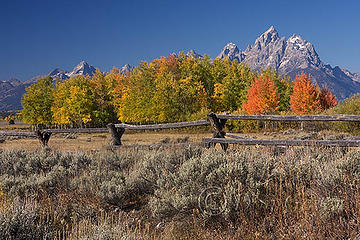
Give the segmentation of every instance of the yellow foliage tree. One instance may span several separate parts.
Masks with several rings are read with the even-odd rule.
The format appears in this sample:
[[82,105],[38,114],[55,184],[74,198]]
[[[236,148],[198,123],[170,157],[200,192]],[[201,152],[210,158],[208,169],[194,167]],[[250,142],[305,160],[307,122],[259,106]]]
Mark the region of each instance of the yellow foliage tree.
[[54,94],[54,103],[52,108],[54,120],[55,123],[60,124],[70,124],[74,126],[82,126],[87,123],[91,121],[91,114],[94,108],[94,104],[92,94],[92,89],[90,83],[90,79],[86,78],[82,76],[77,76],[67,80],[63,82],[57,82]]

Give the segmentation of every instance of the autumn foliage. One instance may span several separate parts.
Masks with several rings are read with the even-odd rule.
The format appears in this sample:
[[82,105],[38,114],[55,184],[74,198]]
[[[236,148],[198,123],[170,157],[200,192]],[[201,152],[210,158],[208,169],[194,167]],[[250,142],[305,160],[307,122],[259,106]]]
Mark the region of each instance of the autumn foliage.
[[302,74],[296,78],[293,84],[288,76],[282,76],[273,69],[264,69],[259,73],[250,69],[246,64],[226,59],[216,59],[212,60],[207,56],[200,58],[180,53],[153,60],[149,62],[142,62],[130,72],[123,74],[119,69],[115,68],[109,73],[96,72],[93,76],[75,76],[63,81],[55,81],[50,78],[40,79],[34,84],[27,88],[22,100],[24,122],[32,124],[55,125],[66,127],[84,127],[105,126],[109,123],[118,121],[143,123],[148,122],[166,122],[187,121],[204,119],[207,112],[226,112],[231,113],[244,110],[249,114],[267,114],[277,112],[287,112],[291,109],[294,113],[303,114],[326,109],[336,105],[336,98],[327,87],[321,90],[312,83],[310,75]]
[[302,75],[297,75],[294,81],[293,93],[290,97],[290,106],[292,111],[297,114],[305,114],[316,111],[320,109],[320,99],[319,101],[320,91],[311,81],[311,76],[304,73],[300,74]]
[[279,100],[280,96],[277,92],[277,88],[273,80],[269,76],[262,74],[261,76],[257,77],[249,90],[247,98],[247,102],[243,104],[243,109],[249,114],[256,114],[273,113],[279,109]]
[[310,74],[301,73],[303,74],[296,76],[294,83],[293,93],[290,97],[290,103],[291,109],[294,113],[301,114],[305,114],[318,111],[327,109],[333,107],[337,105],[337,100],[335,95],[331,93],[331,92],[326,85],[322,90],[312,82]]
[[337,105],[337,99],[336,97],[330,90],[326,85],[322,90],[321,88],[320,97],[319,95],[320,105],[321,109],[324,110],[328,109]]

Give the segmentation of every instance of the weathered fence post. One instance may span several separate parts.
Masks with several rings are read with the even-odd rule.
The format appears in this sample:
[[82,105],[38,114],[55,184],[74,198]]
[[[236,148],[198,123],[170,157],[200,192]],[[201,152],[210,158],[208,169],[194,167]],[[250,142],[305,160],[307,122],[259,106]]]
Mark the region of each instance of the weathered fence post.
[[[206,116],[208,116],[208,120],[210,123],[213,129],[213,138],[225,138],[225,134],[226,134],[223,130],[224,127],[227,120],[225,119],[218,119],[215,113],[210,113]],[[221,146],[224,151],[226,151],[228,147],[229,144],[227,143],[220,143]],[[216,143],[208,143],[208,146],[206,147],[211,147],[211,146],[215,147]]]
[[118,146],[122,145],[121,140],[121,138],[124,132],[125,132],[125,128],[117,128],[116,129],[115,124],[111,123],[107,125],[107,127],[112,137],[112,145],[114,145]]
[[40,142],[42,143],[43,147],[47,146],[52,133],[50,132],[45,132],[47,131],[41,132],[39,129],[38,131],[37,129],[36,134]]

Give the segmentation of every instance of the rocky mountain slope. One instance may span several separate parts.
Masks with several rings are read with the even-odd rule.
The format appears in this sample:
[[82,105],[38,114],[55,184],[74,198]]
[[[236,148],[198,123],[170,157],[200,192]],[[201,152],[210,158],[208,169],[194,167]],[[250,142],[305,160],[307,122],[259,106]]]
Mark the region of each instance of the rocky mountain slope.
[[44,75],[40,75],[30,79],[24,82],[22,82],[16,79],[12,79],[5,81],[0,82],[0,111],[14,110],[18,110],[22,108],[21,105],[21,100],[22,96],[25,92],[26,87],[36,82],[38,78],[49,76],[56,80],[56,79],[63,80],[67,79],[73,76],[81,75],[85,76],[87,75],[91,76],[95,73],[96,69],[84,61],[83,61],[76,65],[71,72],[65,71],[57,68]]
[[293,79],[296,75],[302,72],[310,73],[316,83],[321,87],[327,85],[336,95],[340,101],[356,93],[360,92],[360,73],[352,73],[346,69],[342,69],[337,66],[333,68],[329,65],[322,62],[313,45],[309,42],[305,40],[300,36],[295,34],[288,39],[284,37],[279,37],[278,33],[273,26],[256,39],[253,45],[249,46],[243,51],[238,48],[235,44],[230,42],[226,45],[217,57],[222,58],[228,57],[231,61],[235,59],[246,64],[254,70],[260,71],[260,69],[273,68],[283,75],[288,75]]
[[16,79],[11,79],[8,81],[4,81],[0,82],[0,109],[1,111],[10,110],[17,110],[21,109],[21,100],[22,96],[25,92],[25,89],[26,85],[22,82]]
[[125,75],[126,73],[130,72],[133,68],[130,66],[132,65],[126,64],[120,69],[120,73]]
[[48,74],[35,76],[35,77],[24,82],[27,84],[31,84],[36,82],[38,78],[49,76],[56,80],[56,79],[63,80],[79,75],[86,76],[91,76],[96,72],[96,68],[90,65],[86,62],[82,60],[79,64],[74,67],[72,71],[67,71],[57,68],[49,72]]
[[[25,88],[36,82],[39,78],[49,76],[56,80],[65,80],[78,75],[87,76],[92,76],[96,71],[96,67],[89,65],[86,61],[82,61],[74,67],[72,71],[67,71],[57,68],[51,71],[47,74],[41,75],[36,76],[28,80],[23,82],[16,79],[11,79],[7,81],[0,81],[0,111],[15,110],[19,110],[22,108],[21,104],[21,100],[22,96],[25,92]],[[120,70],[122,74],[126,74],[126,73],[131,71],[132,68],[129,64],[125,64]]]

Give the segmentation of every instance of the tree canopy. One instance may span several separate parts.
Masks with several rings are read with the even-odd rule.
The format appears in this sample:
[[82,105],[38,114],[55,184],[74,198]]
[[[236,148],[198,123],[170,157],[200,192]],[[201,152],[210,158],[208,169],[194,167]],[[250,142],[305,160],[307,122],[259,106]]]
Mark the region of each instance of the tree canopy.
[[42,78],[37,81],[37,83],[31,85],[26,89],[26,93],[24,94],[21,102],[23,107],[22,114],[24,122],[30,124],[42,125],[49,124],[53,123],[53,115],[52,106],[54,102],[54,92],[53,81],[51,77],[45,77],[47,78]]
[[200,58],[193,55],[188,55],[181,53],[153,60],[149,62],[142,62],[130,72],[123,74],[116,67],[109,73],[103,73],[97,70],[92,77],[78,76],[62,81],[56,81],[55,85],[50,77],[39,79],[38,82],[28,87],[22,101],[23,107],[22,114],[25,122],[32,124],[52,124],[72,126],[104,126],[110,122],[120,121],[125,122],[172,122],[190,120],[204,119],[207,112],[235,112],[243,109],[250,114],[263,114],[282,111],[287,113],[290,109],[294,112],[303,114],[316,110],[329,108],[336,105],[336,98],[327,87],[321,90],[312,83],[310,75],[302,74],[296,77],[293,84],[288,76],[282,76],[273,69],[265,69],[258,72],[252,71],[246,64],[226,59],[216,59],[212,60],[207,56]]
[[244,110],[249,114],[260,114],[273,113],[279,109],[279,102],[280,96],[277,92],[277,88],[272,78],[264,73],[256,78],[254,82],[248,92],[247,102],[243,104]]

